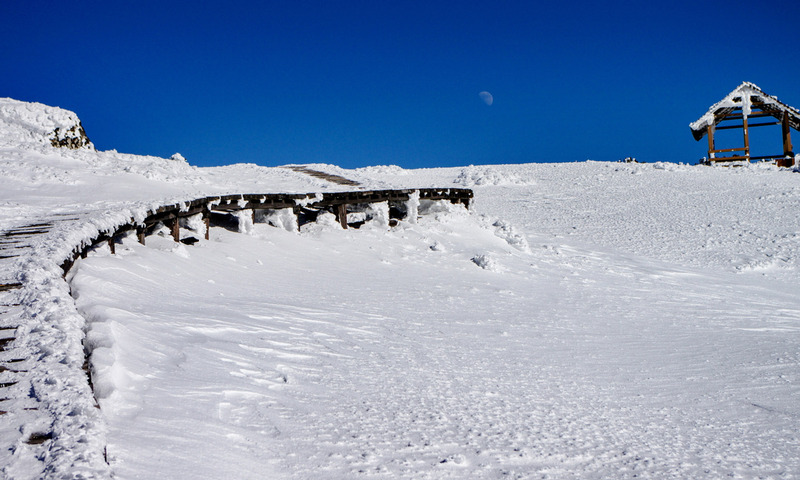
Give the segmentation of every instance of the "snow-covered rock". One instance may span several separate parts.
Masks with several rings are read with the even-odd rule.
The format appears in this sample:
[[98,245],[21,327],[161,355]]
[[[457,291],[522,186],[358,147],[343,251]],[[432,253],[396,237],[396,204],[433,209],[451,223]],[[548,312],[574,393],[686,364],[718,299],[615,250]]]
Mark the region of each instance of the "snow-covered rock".
[[75,149],[95,149],[86,134],[77,115],[73,112],[67,110],[38,103],[24,102],[8,98],[0,98],[0,145],[18,146],[30,143]]

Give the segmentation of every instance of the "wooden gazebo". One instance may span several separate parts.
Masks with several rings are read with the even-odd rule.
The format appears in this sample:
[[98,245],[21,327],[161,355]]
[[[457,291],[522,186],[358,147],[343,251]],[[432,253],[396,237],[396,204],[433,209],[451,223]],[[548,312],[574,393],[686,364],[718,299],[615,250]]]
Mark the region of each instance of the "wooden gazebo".
[[[790,129],[800,131],[800,111],[781,102],[776,98],[765,93],[757,86],[748,82],[744,82],[720,101],[712,106],[704,115],[690,125],[694,138],[699,141],[703,136],[708,135],[708,162],[721,162],[761,160],[775,160],[778,166],[789,167],[794,166],[794,155],[791,140]],[[782,125],[783,154],[777,155],[752,156],[750,151],[749,128],[769,125]],[[742,129],[744,146],[740,148],[717,148],[715,142],[715,131],[726,129]],[[730,152],[730,156],[716,156],[721,153],[726,154]],[[750,123],[750,119],[757,119],[756,122]],[[762,121],[758,119],[768,119],[771,121]]]

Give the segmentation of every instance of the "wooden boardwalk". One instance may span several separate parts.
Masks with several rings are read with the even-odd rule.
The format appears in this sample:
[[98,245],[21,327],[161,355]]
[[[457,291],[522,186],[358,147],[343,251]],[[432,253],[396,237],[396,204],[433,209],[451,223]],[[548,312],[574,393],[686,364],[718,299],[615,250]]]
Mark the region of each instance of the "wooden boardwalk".
[[275,210],[290,209],[298,218],[298,225],[302,224],[306,218],[316,218],[316,214],[321,211],[328,211],[334,214],[343,228],[359,225],[347,222],[347,214],[360,211],[370,204],[388,202],[390,209],[390,224],[404,217],[407,213],[405,206],[412,197],[418,196],[419,200],[442,200],[464,205],[468,208],[474,193],[470,189],[450,188],[428,188],[424,189],[406,189],[355,191],[315,194],[244,194],[207,197],[171,205],[166,205],[149,212],[145,219],[139,222],[132,220],[109,231],[99,232],[92,241],[74,248],[71,257],[64,259],[61,267],[66,275],[76,259],[86,255],[87,251],[100,243],[107,242],[113,254],[117,236],[135,230],[140,242],[144,245],[146,236],[160,223],[169,227],[176,242],[180,241],[180,219],[201,215],[206,226],[205,238],[208,239],[212,214],[226,214],[248,210],[252,212],[253,219],[257,210]]
[[[25,375],[32,366],[35,360],[28,349],[17,345],[17,333],[24,320],[22,300],[18,294],[23,285],[14,271],[15,262],[19,258],[30,253],[33,240],[49,233],[58,220],[49,218],[45,221],[16,227],[0,232],[0,417],[8,414],[5,404],[14,399],[18,408],[22,404],[22,411],[16,413],[18,417],[34,418],[38,409],[38,401],[27,394],[31,386],[24,382]],[[43,434],[35,432],[26,436],[24,443],[34,444],[39,441]],[[23,435],[18,431],[0,431],[0,436]],[[68,221],[75,220],[71,216]]]

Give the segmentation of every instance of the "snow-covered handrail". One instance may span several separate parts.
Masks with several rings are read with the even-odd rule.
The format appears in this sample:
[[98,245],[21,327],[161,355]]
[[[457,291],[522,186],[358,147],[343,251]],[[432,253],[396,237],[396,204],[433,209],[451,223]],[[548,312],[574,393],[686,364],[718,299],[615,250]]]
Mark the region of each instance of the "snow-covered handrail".
[[400,189],[297,194],[241,194],[206,197],[174,204],[160,206],[147,212],[143,219],[132,219],[111,229],[98,232],[91,241],[74,246],[70,254],[60,265],[65,275],[70,269],[77,258],[86,256],[88,249],[103,242],[108,242],[110,249],[114,252],[115,237],[131,230],[136,230],[140,242],[144,244],[144,238],[148,230],[159,223],[169,224],[174,238],[179,242],[179,219],[201,214],[206,224],[206,239],[208,239],[208,229],[211,212],[230,213],[245,210],[266,210],[291,208],[297,216],[304,209],[331,209],[344,229],[347,228],[346,214],[348,205],[354,205],[385,202],[394,203],[408,202],[411,197],[427,200],[446,200],[464,205],[468,208],[473,195],[472,190],[461,188],[424,188],[422,189]]

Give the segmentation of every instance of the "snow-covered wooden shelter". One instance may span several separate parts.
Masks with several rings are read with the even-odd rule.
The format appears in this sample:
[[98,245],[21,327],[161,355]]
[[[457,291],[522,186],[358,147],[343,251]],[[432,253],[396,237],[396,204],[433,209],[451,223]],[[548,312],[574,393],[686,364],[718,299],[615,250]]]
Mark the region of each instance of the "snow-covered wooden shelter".
[[[800,131],[800,111],[779,101],[776,97],[764,93],[759,87],[752,83],[744,82],[720,101],[715,104],[701,117],[690,125],[694,138],[699,141],[703,136],[708,135],[708,162],[719,162],[761,160],[775,160],[778,165],[788,167],[794,165],[794,156],[790,133],[791,129]],[[778,155],[770,155],[752,156],[750,150],[749,128],[769,125],[781,125],[783,148],[783,153]],[[743,147],[718,149],[715,142],[715,131],[727,129],[743,129]],[[731,154],[728,156],[718,156],[718,154]],[[771,121],[763,121],[758,119],[768,119]],[[757,120],[751,123],[752,118]]]

